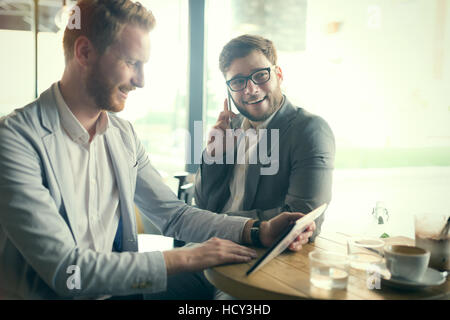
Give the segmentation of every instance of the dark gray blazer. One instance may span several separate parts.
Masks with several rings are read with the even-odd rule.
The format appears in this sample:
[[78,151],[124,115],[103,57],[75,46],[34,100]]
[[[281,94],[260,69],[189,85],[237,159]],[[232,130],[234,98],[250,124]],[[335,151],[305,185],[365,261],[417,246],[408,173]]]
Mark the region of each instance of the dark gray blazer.
[[[261,175],[261,168],[269,166],[260,163],[256,164],[249,164],[244,195],[244,211],[236,212],[225,212],[229,215],[243,216],[261,220],[268,220],[281,212],[286,211],[308,213],[320,205],[331,201],[332,179],[332,172],[334,168],[335,148],[335,141],[333,133],[328,124],[320,117],[312,114],[301,108],[294,107],[286,98],[284,104],[267,127],[269,133],[271,129],[279,129],[279,171],[273,175]],[[195,184],[195,202],[201,208],[216,212],[224,213],[223,209],[230,196],[229,186],[234,164],[207,164],[204,159],[196,175]],[[233,128],[240,128],[244,116],[240,115],[233,121]],[[312,240],[319,234],[324,215],[316,221],[317,228]],[[268,149],[274,150],[270,143]]]

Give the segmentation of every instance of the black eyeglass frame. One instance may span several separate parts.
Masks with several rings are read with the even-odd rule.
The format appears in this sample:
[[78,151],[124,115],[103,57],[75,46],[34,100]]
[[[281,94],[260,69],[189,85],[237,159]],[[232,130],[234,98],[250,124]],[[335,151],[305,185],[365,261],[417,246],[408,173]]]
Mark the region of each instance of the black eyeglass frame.
[[[260,85],[268,82],[271,78],[271,68],[273,67],[269,66],[271,67],[263,68],[259,69],[255,71],[248,76],[239,76],[226,81],[226,84],[229,89],[234,92],[238,92],[243,90],[246,89],[248,81],[250,80],[256,85]],[[267,71],[269,72],[269,76],[268,79],[263,82],[257,83],[252,79],[253,75],[262,71]],[[243,88],[239,90],[233,90],[230,85],[231,81],[233,81],[237,79],[245,79],[245,84]]]

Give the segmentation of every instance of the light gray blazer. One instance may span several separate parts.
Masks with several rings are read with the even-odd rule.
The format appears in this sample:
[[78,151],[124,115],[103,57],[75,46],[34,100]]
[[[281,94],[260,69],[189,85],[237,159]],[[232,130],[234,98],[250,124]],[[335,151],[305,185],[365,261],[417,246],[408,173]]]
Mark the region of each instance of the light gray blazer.
[[[69,160],[65,147],[54,94],[51,87],[41,95],[36,101],[0,120],[0,299],[52,299],[82,297],[95,297],[101,295],[122,295],[158,292],[166,289],[167,275],[162,252],[137,253],[138,247],[134,204],[159,227],[163,234],[187,241],[201,242],[215,236],[239,242],[246,219],[219,215],[185,205],[162,181],[160,176],[152,166],[130,123],[110,114],[110,127],[104,135],[110,152],[118,186],[123,227],[123,252],[101,253],[77,247],[77,218],[81,213],[74,210],[73,195],[77,191],[68,166]],[[68,278],[74,275],[71,265],[76,265],[79,271],[81,289],[71,288],[67,284]]]

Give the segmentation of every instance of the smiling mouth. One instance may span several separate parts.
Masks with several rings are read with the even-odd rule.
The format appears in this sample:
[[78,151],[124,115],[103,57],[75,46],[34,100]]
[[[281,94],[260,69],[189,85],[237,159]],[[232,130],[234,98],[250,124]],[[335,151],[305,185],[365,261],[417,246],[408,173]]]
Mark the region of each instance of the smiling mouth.
[[119,91],[125,95],[129,95],[128,94],[129,91],[125,89],[119,89]]
[[119,88],[119,91],[123,98],[126,99],[128,97],[128,93],[133,90],[135,89],[123,88]]
[[250,101],[244,102],[249,105],[253,105],[258,104],[265,100],[267,97],[266,95],[263,99],[255,101]]

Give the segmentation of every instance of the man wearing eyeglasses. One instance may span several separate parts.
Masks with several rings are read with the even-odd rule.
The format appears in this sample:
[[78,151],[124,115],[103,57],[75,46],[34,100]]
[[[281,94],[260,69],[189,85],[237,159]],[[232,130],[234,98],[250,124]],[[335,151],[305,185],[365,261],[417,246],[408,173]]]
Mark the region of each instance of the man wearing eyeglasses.
[[[207,147],[203,154],[203,161],[196,176],[195,197],[197,205],[202,208],[231,215],[250,217],[259,220],[268,220],[284,211],[297,211],[307,213],[324,203],[329,203],[331,199],[332,171],[334,166],[335,146],[334,136],[328,124],[321,118],[291,104],[281,90],[283,75],[281,68],[277,64],[277,53],[272,41],[253,35],[244,35],[231,40],[223,49],[219,59],[220,69],[225,77],[229,98],[225,100],[224,107],[210,133]],[[310,240],[319,234],[324,215],[316,223],[316,230]],[[272,163],[266,164],[261,157],[261,151],[266,151]],[[232,100],[240,114],[234,114],[230,109],[228,99]],[[245,132],[256,132],[257,139],[250,139]],[[265,139],[265,145],[260,144],[264,135],[271,136]],[[251,159],[256,154],[259,160],[252,163]],[[244,150],[245,157],[240,156],[239,150]],[[264,172],[268,166],[276,169]],[[241,129],[241,134],[235,132]],[[229,159],[235,159],[231,164]]]

